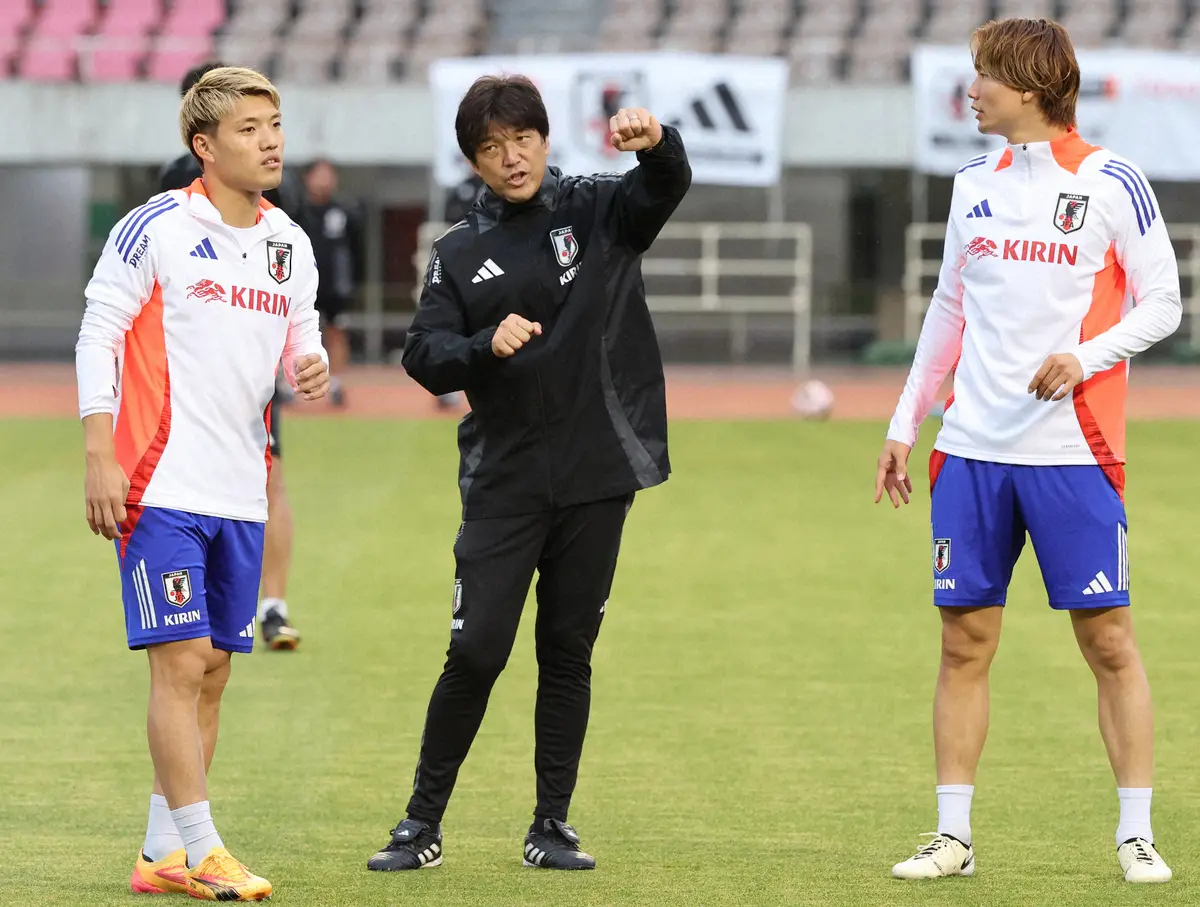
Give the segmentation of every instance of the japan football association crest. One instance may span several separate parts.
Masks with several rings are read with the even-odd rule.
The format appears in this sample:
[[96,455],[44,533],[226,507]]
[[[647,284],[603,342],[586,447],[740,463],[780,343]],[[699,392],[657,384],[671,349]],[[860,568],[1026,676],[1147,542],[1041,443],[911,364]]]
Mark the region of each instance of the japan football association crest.
[[176,607],[181,608],[192,600],[192,587],[190,581],[190,575],[188,570],[180,570],[161,574],[165,596],[168,603]]
[[1057,229],[1064,234],[1069,234],[1080,230],[1083,225],[1089,201],[1089,196],[1066,193],[1060,193],[1054,217],[1054,224]]
[[933,540],[933,566],[935,571],[939,574],[944,573],[950,565],[951,547],[951,540],[948,538],[939,538]]
[[575,259],[579,250],[578,244],[573,234],[573,227],[569,226],[551,231],[550,236],[558,263],[563,267],[569,266]]
[[267,241],[268,273],[275,282],[281,284],[290,278],[292,271],[293,248],[291,243]]

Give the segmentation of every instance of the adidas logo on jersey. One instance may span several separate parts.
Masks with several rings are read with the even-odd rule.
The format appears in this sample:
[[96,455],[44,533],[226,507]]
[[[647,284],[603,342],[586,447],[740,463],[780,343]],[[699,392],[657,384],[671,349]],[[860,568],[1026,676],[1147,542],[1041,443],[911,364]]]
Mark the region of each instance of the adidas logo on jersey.
[[217,256],[209,238],[206,237],[203,241],[194,248],[189,254],[192,257],[216,260]]
[[981,203],[977,204],[973,208],[966,216],[968,218],[993,217],[988,200],[984,199]]
[[489,258],[479,269],[471,283],[478,283],[503,275],[505,272]]

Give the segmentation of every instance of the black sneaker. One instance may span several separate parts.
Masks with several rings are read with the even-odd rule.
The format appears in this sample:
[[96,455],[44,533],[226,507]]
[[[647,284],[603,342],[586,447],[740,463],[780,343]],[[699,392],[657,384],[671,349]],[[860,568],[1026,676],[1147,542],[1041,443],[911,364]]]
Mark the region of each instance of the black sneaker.
[[557,819],[542,819],[535,822],[525,840],[524,851],[524,865],[528,867],[563,870],[590,870],[596,868],[595,858],[581,850],[579,836],[571,826]]
[[436,867],[442,863],[442,836],[440,824],[432,825],[417,819],[405,819],[391,832],[392,838],[388,844],[368,860],[367,868],[374,871],[401,871]]
[[261,624],[263,638],[268,647],[273,650],[295,650],[300,642],[300,635],[284,616],[276,609],[272,608],[267,610]]

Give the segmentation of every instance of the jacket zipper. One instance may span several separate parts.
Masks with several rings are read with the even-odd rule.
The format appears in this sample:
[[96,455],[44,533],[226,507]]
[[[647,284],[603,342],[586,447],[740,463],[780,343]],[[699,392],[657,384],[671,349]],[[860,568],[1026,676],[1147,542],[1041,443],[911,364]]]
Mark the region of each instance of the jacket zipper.
[[539,397],[539,406],[543,428],[544,445],[547,462],[547,486],[550,507],[554,508],[554,488],[552,458],[552,454],[549,441],[550,437],[545,403],[540,375],[540,370],[535,370],[535,376]]

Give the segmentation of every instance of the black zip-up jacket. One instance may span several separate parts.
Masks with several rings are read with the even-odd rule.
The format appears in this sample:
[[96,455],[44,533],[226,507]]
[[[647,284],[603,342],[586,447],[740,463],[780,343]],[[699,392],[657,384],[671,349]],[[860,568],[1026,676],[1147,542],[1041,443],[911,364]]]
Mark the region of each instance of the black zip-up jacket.
[[[639,262],[690,187],[691,171],[678,130],[663,126],[663,139],[655,148],[638,153],[639,165],[624,174],[567,176],[550,166],[535,198],[516,205],[486,190],[465,218],[434,242],[417,313],[407,334],[402,363],[408,374],[433,394],[465,390],[471,410],[459,426],[459,481],[464,519],[522,515],[619,496],[665,482],[669,473],[664,372],[644,289]],[[494,356],[490,343],[500,322],[512,312],[539,323],[544,331],[507,359]]]

